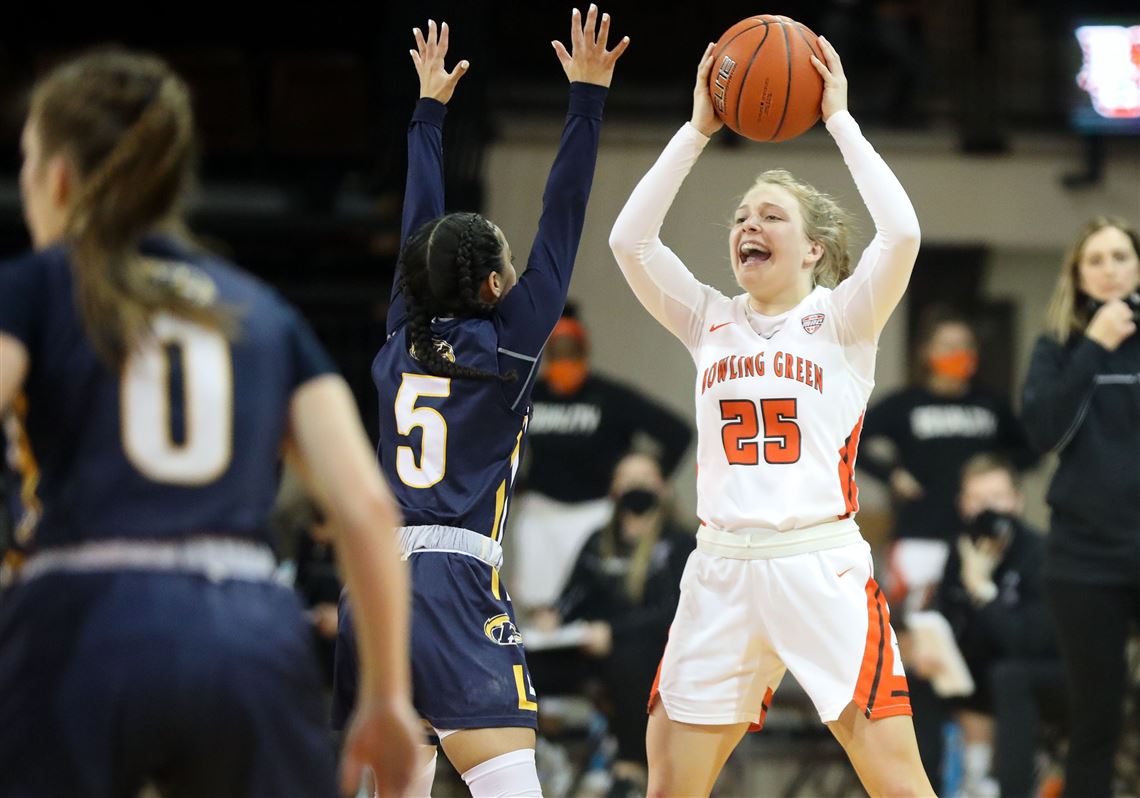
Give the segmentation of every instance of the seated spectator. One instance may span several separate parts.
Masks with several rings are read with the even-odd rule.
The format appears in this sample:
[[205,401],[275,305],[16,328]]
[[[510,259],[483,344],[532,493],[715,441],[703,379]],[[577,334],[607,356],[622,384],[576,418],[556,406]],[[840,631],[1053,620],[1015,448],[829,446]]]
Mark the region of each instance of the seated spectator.
[[521,490],[512,512],[510,574],[508,578],[515,607],[525,610],[550,606],[556,600],[587,537],[609,518],[613,508],[607,495],[616,464],[627,452],[644,449],[657,456],[666,479],[673,473],[693,437],[688,421],[635,390],[590,370],[588,334],[570,306],[555,327],[542,353],[542,376],[533,389],[533,415],[527,429],[526,458],[521,475]]
[[534,616],[533,627],[548,630],[573,621],[588,622],[585,643],[577,650],[527,651],[532,678],[538,695],[580,693],[591,680],[601,685],[600,706],[618,743],[612,795],[644,794],[646,778],[646,703],[680,595],[680,580],[687,558],[695,546],[695,536],[671,517],[666,499],[668,491],[658,462],[645,454],[629,454],[619,462],[613,476],[611,491],[615,509],[609,522],[588,539],[554,608]]
[[[966,529],[951,550],[934,606],[947,618],[976,685],[973,695],[952,701],[964,736],[964,795],[996,795],[996,785],[988,783],[995,738],[998,742],[998,772],[1002,796],[1031,794],[1039,698],[1051,688],[1057,696],[1063,689],[1063,675],[1043,588],[1044,537],[1019,518],[1024,506],[1013,465],[994,455],[982,454],[971,457],[963,469],[958,506]],[[1053,708],[1061,703],[1052,698],[1046,704]]]
[[[1036,464],[1037,457],[1007,400],[973,383],[978,364],[977,339],[969,320],[947,309],[935,307],[926,315],[918,343],[919,383],[883,397],[866,412],[858,468],[889,485],[894,501],[895,520],[887,583],[888,599],[896,614],[926,606],[938,585],[953,539],[959,530],[956,504],[962,467],[974,454],[993,453],[1006,457],[1020,470]],[[889,457],[874,445],[888,441],[895,452]]]

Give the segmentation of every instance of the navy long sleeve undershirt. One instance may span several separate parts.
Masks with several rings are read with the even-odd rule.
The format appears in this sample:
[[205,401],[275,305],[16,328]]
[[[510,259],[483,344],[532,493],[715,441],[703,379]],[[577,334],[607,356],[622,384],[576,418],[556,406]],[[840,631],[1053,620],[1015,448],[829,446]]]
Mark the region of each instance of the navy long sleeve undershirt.
[[[534,361],[562,312],[581,235],[596,162],[606,88],[592,84],[571,83],[569,108],[559,148],[548,178],[543,197],[543,210],[526,267],[514,289],[499,303],[494,316],[503,357],[504,371],[513,367],[525,374],[534,370],[528,366],[524,371],[516,355]],[[444,214],[442,126],[447,107],[434,99],[421,99],[417,104],[409,130],[409,160],[401,233],[401,245],[421,225]],[[388,335],[406,322],[406,307],[400,289],[400,275],[397,271],[387,322]]]

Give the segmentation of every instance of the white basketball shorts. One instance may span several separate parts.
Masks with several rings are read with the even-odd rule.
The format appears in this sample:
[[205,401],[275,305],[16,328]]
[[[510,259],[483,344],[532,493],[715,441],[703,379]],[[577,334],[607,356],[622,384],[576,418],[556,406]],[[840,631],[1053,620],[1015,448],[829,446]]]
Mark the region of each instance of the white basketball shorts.
[[863,541],[836,548],[770,559],[730,559],[697,550],[691,555],[681,580],[681,597],[648,706],[659,696],[670,719],[691,724],[714,725],[748,722],[758,731],[784,672],[789,669],[811,699],[824,724],[835,720],[852,701],[869,719],[911,714],[907,685],[885,598],[873,577],[870,547]]

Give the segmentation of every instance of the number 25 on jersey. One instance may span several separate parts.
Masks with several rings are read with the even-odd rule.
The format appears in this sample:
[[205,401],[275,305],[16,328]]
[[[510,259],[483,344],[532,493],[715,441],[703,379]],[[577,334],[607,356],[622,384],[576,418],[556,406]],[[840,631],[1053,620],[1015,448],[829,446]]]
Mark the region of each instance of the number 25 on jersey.
[[722,418],[726,423],[722,428],[722,442],[729,465],[759,465],[762,444],[756,439],[763,435],[763,461],[770,464],[790,464],[799,461],[801,450],[801,431],[796,421],[797,403],[795,398],[760,399],[758,411],[757,403],[751,400],[721,400],[720,405]]

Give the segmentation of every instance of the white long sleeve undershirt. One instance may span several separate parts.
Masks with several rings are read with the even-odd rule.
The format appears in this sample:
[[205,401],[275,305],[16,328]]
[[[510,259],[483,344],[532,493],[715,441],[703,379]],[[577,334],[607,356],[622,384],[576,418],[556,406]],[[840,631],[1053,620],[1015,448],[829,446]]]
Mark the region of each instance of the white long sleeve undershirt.
[[[660,229],[681,185],[709,140],[688,122],[673,137],[659,158],[638,184],[614,224],[609,241],[622,272],[641,304],[694,353],[705,329],[705,311],[709,303],[724,297],[719,291],[698,281],[675,253],[660,240]],[[919,223],[906,192],[885,162],[863,136],[857,123],[847,110],[833,114],[825,126],[838,145],[859,192],[875,223],[876,234],[862,255],[853,274],[832,291],[832,301],[841,322],[846,343],[873,345],[889,316],[903,296],[917,255],[920,239]]]

